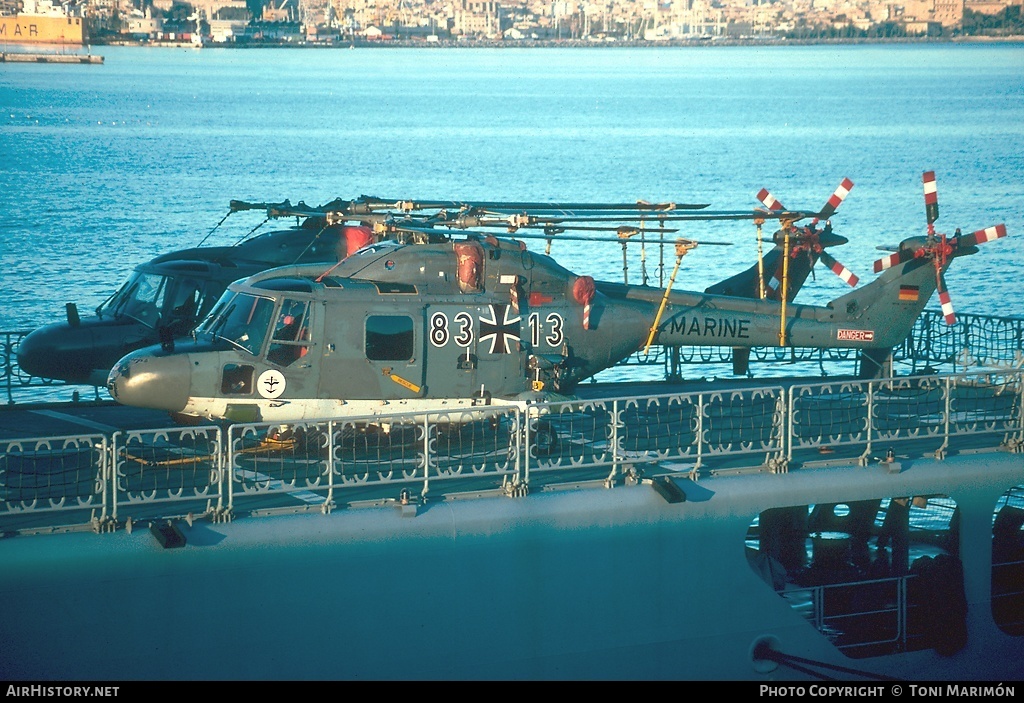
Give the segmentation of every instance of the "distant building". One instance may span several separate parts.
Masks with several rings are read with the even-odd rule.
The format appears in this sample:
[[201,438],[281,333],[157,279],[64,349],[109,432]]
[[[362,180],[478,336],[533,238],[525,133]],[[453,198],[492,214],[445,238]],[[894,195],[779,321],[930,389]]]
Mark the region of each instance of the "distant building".
[[120,33],[128,35],[137,38],[145,38],[150,39],[158,37],[163,31],[163,17],[153,17],[151,12],[148,8],[145,13],[138,10],[133,10],[127,18],[122,17],[122,22]]
[[1000,13],[1005,8],[1012,5],[1021,6],[1024,0],[1018,0],[1009,2],[1005,0],[965,0],[965,8],[977,13],[989,15],[995,15]]
[[236,42],[247,37],[247,32],[248,22],[244,20],[233,20],[211,19],[208,22],[210,39],[216,43],[223,43]]
[[924,21],[909,21],[904,24],[907,35],[914,36],[934,36],[940,33],[942,25],[938,22]]
[[938,33],[933,29],[923,32],[921,23],[935,23],[940,27],[952,28],[961,26],[963,21],[964,0],[905,0],[903,17],[909,33],[925,35]]
[[458,34],[470,36],[482,35],[492,37],[499,36],[501,32],[500,21],[500,5],[493,0],[461,0],[461,5],[456,9],[453,31]]
[[[245,0],[189,0],[187,4],[191,5],[194,11],[200,12],[206,17],[215,17],[220,10],[226,8],[238,9],[243,11],[247,11],[247,5]],[[180,0],[153,0],[152,5],[155,8],[164,11],[170,11],[175,4],[181,4]]]

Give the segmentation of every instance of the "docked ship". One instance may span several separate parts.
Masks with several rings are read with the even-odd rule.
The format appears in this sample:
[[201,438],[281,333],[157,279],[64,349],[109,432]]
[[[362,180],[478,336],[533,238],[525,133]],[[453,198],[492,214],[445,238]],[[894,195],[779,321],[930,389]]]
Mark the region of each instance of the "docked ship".
[[[866,682],[862,695],[902,694],[901,682],[947,681],[957,694],[1013,689],[964,684],[1024,679],[1024,333],[1024,320],[915,311],[915,330],[880,366],[862,348],[857,373],[579,385],[573,399],[542,398],[517,405],[492,402],[503,379],[487,362],[504,361],[543,380],[555,365],[527,367],[523,347],[497,337],[543,341],[556,350],[586,330],[584,352],[619,339],[605,310],[624,298],[625,283],[576,300],[570,272],[518,243],[493,237],[469,242],[481,255],[446,242],[376,242],[315,279],[301,265],[274,269],[234,283],[196,335],[133,352],[111,374],[109,387],[120,404],[9,407],[0,423],[0,596],[13,605],[4,615],[0,675],[11,680],[283,680],[707,679],[757,682],[835,680]],[[329,382],[354,380],[395,389],[358,413],[267,415],[299,400],[314,370]],[[925,305],[930,264],[912,244],[883,259],[888,272],[829,309],[862,308],[881,280],[894,304]],[[261,411],[219,414],[172,426],[163,403],[194,388],[215,358],[217,393]],[[477,394],[418,409],[399,394],[413,394],[470,376]],[[465,277],[468,296],[500,291],[474,322],[464,297],[443,297]],[[512,321],[504,313],[519,271],[528,271],[532,287],[514,295],[523,312]],[[947,245],[965,255],[983,240],[978,232]],[[775,304],[717,295],[720,308]],[[348,322],[345,337],[327,336],[326,318]],[[790,354],[820,347],[789,347],[764,366],[782,367]],[[691,345],[696,365],[714,348]],[[643,286],[631,286],[629,304],[638,308]],[[339,293],[347,295],[345,311],[327,307]],[[372,305],[356,307],[372,284]]]
[[0,15],[0,42],[7,43],[81,45],[87,42],[87,34],[83,17],[75,14],[65,5],[54,4],[53,0],[24,0],[22,11],[15,15],[6,16]]

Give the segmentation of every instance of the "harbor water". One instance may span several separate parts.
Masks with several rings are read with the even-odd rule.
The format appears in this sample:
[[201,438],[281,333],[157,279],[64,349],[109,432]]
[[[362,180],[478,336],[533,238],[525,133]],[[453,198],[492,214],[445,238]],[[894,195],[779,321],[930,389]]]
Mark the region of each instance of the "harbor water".
[[[1024,310],[1024,151],[1024,44],[836,45],[781,47],[465,49],[192,49],[103,47],[103,65],[6,64],[0,71],[0,243],[4,297],[0,330],[28,329],[63,318],[65,302],[77,302],[84,316],[109,296],[134,266],[163,252],[198,245],[227,212],[230,199],[320,203],[364,194],[399,199],[631,201],[638,200],[708,203],[713,211],[759,207],[755,194],[764,187],[791,209],[818,209],[845,176],[856,185],[833,219],[835,230],[851,240],[832,254],[867,282],[880,247],[926,231],[921,172],[936,171],[940,212],[937,230],[950,234],[1005,223],[1010,237],[981,247],[979,255],[957,261],[946,277],[957,312],[1016,316]],[[756,229],[751,223],[684,223],[674,236],[732,243],[732,247],[700,247],[684,260],[675,288],[699,290],[752,264],[756,256]],[[619,244],[557,243],[552,252],[567,268],[597,277],[621,281],[624,264]],[[627,274],[631,282],[667,280],[672,254],[631,246]],[[849,289],[821,266],[799,300],[823,304]],[[262,222],[258,213],[233,215],[206,242],[230,245]]]

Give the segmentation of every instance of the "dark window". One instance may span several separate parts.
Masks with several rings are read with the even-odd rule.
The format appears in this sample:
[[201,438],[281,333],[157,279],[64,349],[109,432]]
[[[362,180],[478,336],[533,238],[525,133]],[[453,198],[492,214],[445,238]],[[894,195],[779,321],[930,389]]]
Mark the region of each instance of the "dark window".
[[382,294],[417,294],[417,289],[415,285],[396,282],[379,282],[375,284],[378,290]]
[[366,325],[365,347],[367,358],[371,360],[392,361],[410,360],[413,356],[413,319],[406,316],[372,316],[367,318]]
[[223,369],[222,384],[222,393],[226,395],[249,395],[252,391],[253,383],[254,367],[246,365],[226,364]]

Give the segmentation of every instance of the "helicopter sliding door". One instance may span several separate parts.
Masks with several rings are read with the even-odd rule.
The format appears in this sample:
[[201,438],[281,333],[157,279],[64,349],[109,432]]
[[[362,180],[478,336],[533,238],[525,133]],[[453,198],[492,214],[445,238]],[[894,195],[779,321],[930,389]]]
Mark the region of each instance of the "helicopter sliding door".
[[385,400],[396,400],[423,397],[425,393],[423,374],[422,333],[417,319],[411,315],[383,308],[378,311],[370,310],[364,319],[361,352],[370,368],[369,379],[374,379],[379,390],[375,396]]
[[426,384],[431,397],[454,397],[491,396],[517,394],[525,390],[525,353],[522,342],[522,317],[517,309],[505,304],[483,305],[444,305],[428,306],[426,310],[427,338],[427,357]]

